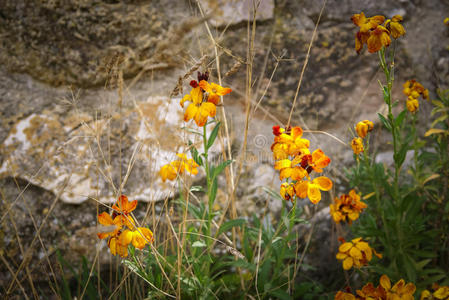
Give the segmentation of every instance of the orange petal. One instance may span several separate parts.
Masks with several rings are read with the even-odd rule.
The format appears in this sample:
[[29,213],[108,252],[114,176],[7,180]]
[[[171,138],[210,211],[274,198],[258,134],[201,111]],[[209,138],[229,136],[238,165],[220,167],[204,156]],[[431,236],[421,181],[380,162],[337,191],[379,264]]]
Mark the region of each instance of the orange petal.
[[104,212],[102,214],[98,215],[98,222],[103,225],[107,226],[112,225],[114,225],[113,219],[112,218],[108,213]]
[[197,105],[198,105],[202,102],[203,98],[203,94],[202,90],[199,86],[197,87],[192,89],[191,93],[192,102]]
[[293,127],[291,130],[291,135],[294,140],[296,140],[296,139],[301,137],[303,133],[303,131],[301,127],[297,126],[298,127]]
[[307,197],[308,189],[309,182],[307,181],[299,181],[295,184],[295,188],[296,194],[299,198],[303,198],[303,199]]

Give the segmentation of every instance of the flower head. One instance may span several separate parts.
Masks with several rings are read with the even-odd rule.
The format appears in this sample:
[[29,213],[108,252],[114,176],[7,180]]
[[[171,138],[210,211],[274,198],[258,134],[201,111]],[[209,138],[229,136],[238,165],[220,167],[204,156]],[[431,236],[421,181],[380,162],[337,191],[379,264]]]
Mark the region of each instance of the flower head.
[[392,288],[390,280],[387,275],[382,275],[380,279],[380,284],[385,291],[386,291],[387,297],[389,299],[397,299],[410,300],[414,300],[414,299],[413,295],[416,290],[415,284],[411,283],[405,284],[405,281],[402,279],[397,282]]
[[400,36],[405,35],[405,30],[401,23],[402,23],[403,19],[403,17],[399,15],[394,15],[390,21],[390,19],[386,21],[386,27],[390,30],[391,34],[391,36],[395,39],[399,38]]
[[373,253],[381,259],[382,255],[377,253],[374,249],[371,248],[367,242],[363,241],[361,237],[354,239],[350,242],[346,242],[339,246],[339,252],[336,256],[337,260],[342,260],[343,268],[345,270],[350,270],[353,266],[357,268],[367,265],[369,261],[371,261]]
[[351,146],[355,155],[357,155],[363,152],[364,152],[363,140],[361,138],[357,137],[355,139],[354,137],[352,141],[351,142]]
[[294,184],[285,182],[281,184],[280,190],[280,194],[285,200],[289,201],[293,201],[293,196],[294,198],[295,194]]
[[186,155],[182,153],[177,153],[178,159],[167,164],[162,166],[159,173],[164,183],[167,179],[171,181],[175,179],[178,175],[183,173],[185,171],[193,175],[197,175],[198,171],[197,167],[200,166],[192,159],[188,159]]
[[347,222],[351,225],[353,221],[357,220],[361,212],[367,207],[366,203],[360,201],[361,197],[353,188],[348,194],[344,194],[339,197],[341,198],[335,198],[334,203],[330,205],[330,213],[336,223],[339,223],[340,221]]
[[408,110],[412,113],[414,113],[418,110],[419,106],[419,104],[418,100],[420,96],[421,95],[424,99],[429,100],[429,91],[423,87],[424,86],[415,80],[409,80],[404,83],[403,88],[403,93],[408,97],[406,101],[406,106]]
[[105,212],[98,215],[98,221],[101,225],[109,227],[105,231],[98,233],[98,238],[103,239],[108,238],[108,247],[110,248],[111,254],[115,255],[117,254],[123,257],[128,257],[128,246],[131,242],[137,249],[143,249],[146,244],[153,241],[153,233],[148,228],[140,227],[136,228],[135,221],[130,213],[132,211],[136,208],[137,204],[136,200],[129,202],[127,197],[125,195],[121,195],[116,203],[112,207],[114,211],[112,216]]
[[[184,121],[187,122],[192,119],[194,120],[197,125],[201,127],[206,124],[208,117],[214,118],[216,114],[216,106],[219,102],[219,97],[227,94],[233,91],[229,88],[224,88],[217,84],[207,82],[208,78],[208,73],[198,73],[198,78],[199,84],[195,79],[190,82],[192,89],[189,94],[185,95],[180,102],[181,107],[184,107],[184,102],[191,102],[188,106],[184,114]],[[207,97],[204,96],[206,92]]]
[[373,130],[374,126],[374,125],[371,121],[367,120],[363,120],[365,121],[361,121],[356,124],[356,131],[359,136],[359,137],[364,138],[366,137],[367,133]]
[[389,19],[384,23],[386,17],[379,15],[371,17],[366,17],[362,11],[360,14],[354,14],[351,19],[355,25],[359,27],[359,31],[356,33],[355,40],[355,48],[358,54],[359,54],[365,44],[367,44],[369,53],[379,52],[383,47],[387,47],[390,45],[391,41],[390,35],[396,39],[405,34],[405,30],[402,25],[402,16],[396,15],[391,19]]
[[297,181],[294,186],[296,194],[299,198],[308,198],[313,204],[317,204],[321,199],[321,191],[329,191],[332,187],[332,182],[328,177],[321,176],[314,179],[310,181],[309,180]]

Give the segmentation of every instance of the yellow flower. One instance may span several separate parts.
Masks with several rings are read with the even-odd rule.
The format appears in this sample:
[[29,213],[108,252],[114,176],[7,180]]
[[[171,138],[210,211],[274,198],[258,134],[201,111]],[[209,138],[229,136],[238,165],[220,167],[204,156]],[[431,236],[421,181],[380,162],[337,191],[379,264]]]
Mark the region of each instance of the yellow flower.
[[351,146],[353,150],[354,154],[358,155],[359,154],[363,152],[364,150],[363,142],[361,138],[353,138],[353,140],[351,142]]
[[374,53],[378,51],[383,47],[387,47],[390,45],[391,41],[389,34],[389,31],[384,27],[380,25],[379,26],[378,26],[371,32],[370,36],[367,41],[368,50],[370,53]]
[[360,138],[365,138],[368,132],[372,131],[374,126],[372,122],[368,120],[363,120],[365,121],[361,121],[356,124],[356,131]]
[[394,15],[391,20],[387,20],[386,22],[386,26],[390,31],[392,37],[396,39],[403,35],[405,35],[405,30],[401,23],[403,20],[402,16],[398,15]]
[[274,142],[271,147],[271,149],[273,152],[274,159],[286,159],[290,156],[296,156],[300,155],[309,154],[310,152],[308,149],[310,145],[310,141],[302,138],[303,131],[301,127],[294,127],[286,131],[286,130],[278,126],[274,126],[273,129],[274,138]]
[[415,80],[408,80],[403,84],[404,90],[403,88],[403,93],[407,96],[412,97],[417,99],[421,95],[422,95],[424,99],[429,100],[429,92],[428,90],[424,88],[424,86]]
[[296,162],[295,163],[296,157],[293,162],[288,159],[286,159],[280,160],[275,162],[275,166],[273,167],[277,170],[280,170],[280,180],[282,180],[286,178],[290,178],[296,181],[301,180],[308,175],[307,171],[303,168],[299,166],[295,166]]
[[343,268],[345,270],[350,270],[353,266],[359,268],[368,264],[369,261],[371,261],[373,253],[380,258],[382,257],[380,253],[379,255],[375,250],[370,247],[368,243],[364,241],[360,237],[355,239],[350,242],[346,242],[339,246],[339,252],[336,256],[337,260],[342,260]]
[[148,228],[142,227],[137,227],[139,228],[134,228],[134,230],[128,230],[128,229],[122,232],[119,237],[119,242],[121,245],[128,246],[131,242],[134,247],[139,249],[142,250],[145,246],[148,243],[152,243],[153,241],[153,233]]
[[406,101],[406,106],[408,110],[412,113],[416,112],[417,111],[419,107],[419,103],[417,99],[410,96],[409,96],[407,100]]
[[440,286],[442,287],[438,287],[438,288],[433,294],[433,296],[437,299],[448,299],[449,297],[449,286]]
[[213,104],[218,105],[220,98],[220,96],[223,96],[233,91],[229,88],[225,88],[219,85],[214,83],[210,83],[210,85],[207,81],[203,80],[202,79],[199,83],[199,87],[201,87],[207,94],[208,92],[208,102],[215,103]]
[[182,174],[185,170],[191,174],[195,176],[198,172],[198,168],[197,170],[198,164],[192,159],[187,159],[186,155],[182,153],[178,153],[177,155],[180,159],[174,161],[162,166],[159,173],[164,183],[167,180],[175,180],[178,174]]
[[294,185],[291,183],[290,183],[285,182],[281,184],[280,193],[281,196],[286,200],[294,201],[293,200],[293,198],[295,194]]
[[311,181],[298,181],[294,186],[296,194],[299,198],[303,198],[303,199],[308,197],[313,204],[317,204],[321,199],[321,191],[329,191],[332,187],[332,181],[326,177],[322,176],[316,178]]
[[444,20],[444,24],[449,26],[449,17],[446,17]]
[[[381,39],[381,43],[387,44],[387,40],[382,32],[376,31],[379,26],[384,22],[385,18],[384,16],[379,15],[368,18],[367,19],[362,11],[360,14],[354,14],[351,18],[354,24],[361,29],[356,33],[355,44],[355,48],[358,54],[359,54],[365,44],[368,44],[368,49],[371,43],[371,48],[374,49],[375,44],[373,43],[378,42],[379,37],[372,38],[373,35],[380,35]],[[370,44],[367,43],[371,38]],[[382,46],[380,48],[374,52],[380,50]]]
[[128,249],[127,245],[121,244],[118,237],[112,237],[108,242],[108,247],[110,248],[111,254],[115,256],[117,254],[122,257],[127,257],[128,255]]
[[416,289],[415,285],[412,283],[405,284],[404,280],[402,279],[397,282],[392,288],[390,280],[387,275],[382,275],[380,279],[380,284],[384,289],[385,290],[387,295],[387,299],[398,300],[414,300],[414,298],[413,294],[415,293]]
[[360,201],[361,197],[353,188],[348,194],[344,194],[339,197],[341,198],[335,198],[334,203],[330,205],[330,213],[336,223],[339,223],[340,221],[347,222],[351,225],[353,221],[359,218],[360,213],[368,206],[364,202]]

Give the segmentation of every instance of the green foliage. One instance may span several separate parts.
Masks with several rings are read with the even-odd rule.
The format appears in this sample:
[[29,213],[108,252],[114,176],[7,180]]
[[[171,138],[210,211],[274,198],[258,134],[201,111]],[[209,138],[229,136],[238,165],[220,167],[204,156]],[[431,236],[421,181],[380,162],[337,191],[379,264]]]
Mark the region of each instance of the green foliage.
[[[384,100],[389,110],[387,116],[378,113],[381,122],[391,135],[393,150],[393,166],[386,166],[382,163],[376,163],[374,154],[369,155],[369,146],[348,174],[351,186],[356,187],[364,195],[373,194],[366,200],[368,207],[357,223],[351,228],[354,234],[369,239],[371,245],[384,256],[380,263],[369,268],[378,276],[386,274],[394,281],[401,279],[415,283],[418,290],[426,288],[433,283],[448,284],[447,272],[449,265],[447,254],[449,250],[448,234],[449,230],[449,198],[448,194],[449,166],[448,150],[449,91],[440,91],[438,100],[433,101],[435,107],[431,114],[437,117],[423,140],[418,134],[419,128],[416,115],[410,114],[405,107],[396,117],[392,114],[391,89],[393,84],[394,62],[387,66],[384,50],[379,57],[387,82],[382,87]],[[407,162],[407,153],[414,157]]]

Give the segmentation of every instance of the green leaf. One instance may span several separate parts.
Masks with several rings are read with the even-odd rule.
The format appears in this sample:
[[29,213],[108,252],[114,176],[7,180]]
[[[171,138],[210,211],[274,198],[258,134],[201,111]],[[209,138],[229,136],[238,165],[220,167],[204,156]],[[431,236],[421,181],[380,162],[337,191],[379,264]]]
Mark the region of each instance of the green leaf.
[[207,147],[206,151],[212,146],[217,136],[219,128],[221,123],[219,122],[217,122],[216,126],[215,126],[210,135],[207,142]]
[[407,152],[408,148],[409,148],[407,143],[404,143],[401,148],[398,152],[394,154],[394,160],[396,164],[398,167],[402,166],[403,163],[406,157]]
[[396,117],[395,122],[395,126],[400,128],[402,125],[402,124],[407,112],[407,110],[404,110]]
[[232,160],[228,160],[224,162],[219,165],[215,168],[214,167],[213,173],[213,177],[211,178],[216,178],[225,168],[233,162]]
[[217,178],[214,178],[212,182],[212,185],[210,189],[209,200],[209,205],[212,205],[214,203],[216,196],[218,188],[218,185]]
[[191,192],[204,192],[204,188],[201,186],[192,186],[190,189]]
[[222,234],[222,233],[226,232],[232,228],[238,226],[242,226],[240,225],[246,224],[247,221],[244,219],[238,218],[240,219],[235,219],[224,222],[220,227],[218,231],[218,235]]
[[198,152],[198,150],[194,147],[192,142],[190,141],[189,140],[188,144],[190,148],[190,152],[193,159],[198,165],[202,166],[203,164],[202,158],[201,157]]
[[378,113],[378,116],[381,121],[386,128],[387,130],[391,131],[391,127],[390,123],[382,114]]

